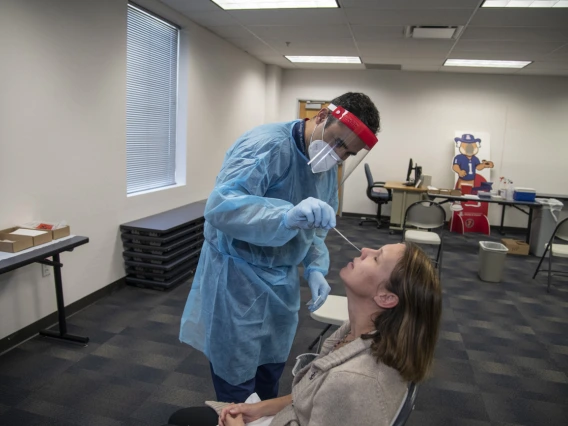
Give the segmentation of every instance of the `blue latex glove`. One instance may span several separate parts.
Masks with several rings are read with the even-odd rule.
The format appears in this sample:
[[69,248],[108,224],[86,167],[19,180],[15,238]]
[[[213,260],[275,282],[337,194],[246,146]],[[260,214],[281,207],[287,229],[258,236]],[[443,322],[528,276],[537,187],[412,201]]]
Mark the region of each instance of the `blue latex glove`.
[[316,198],[309,197],[309,198],[303,200],[287,212],[284,218],[284,223],[287,228],[292,229],[303,229],[322,228],[328,230],[336,226],[336,215],[334,209],[328,204]]
[[310,273],[308,280],[309,287],[312,294],[312,298],[311,302],[313,302],[308,308],[310,312],[313,312],[320,308],[323,305],[329,294],[331,289],[325,278],[321,272],[317,271],[314,271]]

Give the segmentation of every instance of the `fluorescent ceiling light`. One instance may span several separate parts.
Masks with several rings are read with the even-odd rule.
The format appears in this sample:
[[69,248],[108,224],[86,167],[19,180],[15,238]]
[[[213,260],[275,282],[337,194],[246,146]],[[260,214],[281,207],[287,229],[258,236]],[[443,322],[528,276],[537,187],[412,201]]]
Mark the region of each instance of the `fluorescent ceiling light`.
[[333,63],[356,64],[362,63],[359,57],[341,56],[285,56],[285,58],[292,62],[299,63]]
[[490,60],[479,60],[457,59],[447,59],[443,66],[452,66],[475,67],[481,67],[504,68],[523,68],[533,62],[531,61],[512,61]]
[[486,0],[482,6],[482,7],[505,8],[505,7],[510,8],[568,8],[568,0]]
[[268,9],[287,9],[310,8],[338,8],[337,0],[211,0],[225,10],[235,10]]

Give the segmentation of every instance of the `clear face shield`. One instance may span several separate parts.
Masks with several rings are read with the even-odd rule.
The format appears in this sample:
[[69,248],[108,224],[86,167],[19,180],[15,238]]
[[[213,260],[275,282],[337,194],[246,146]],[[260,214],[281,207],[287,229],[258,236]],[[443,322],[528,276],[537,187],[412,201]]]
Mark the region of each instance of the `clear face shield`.
[[[347,179],[377,142],[377,138],[366,125],[350,112],[341,107],[330,104],[328,107],[330,114],[323,124],[316,126],[311,136],[308,151],[310,159],[308,163],[314,173],[320,173],[331,169],[339,164],[340,186]],[[328,118],[333,117],[337,120],[332,120]]]

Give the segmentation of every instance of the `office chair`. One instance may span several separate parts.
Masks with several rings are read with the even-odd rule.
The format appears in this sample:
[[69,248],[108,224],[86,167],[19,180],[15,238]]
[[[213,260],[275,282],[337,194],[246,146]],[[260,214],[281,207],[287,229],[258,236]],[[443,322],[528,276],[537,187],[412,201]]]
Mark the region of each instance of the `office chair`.
[[377,213],[375,218],[365,219],[361,220],[359,224],[361,226],[367,222],[377,223],[377,228],[381,228],[381,209],[382,205],[387,203],[392,200],[392,194],[391,190],[384,188],[385,182],[374,182],[369,166],[366,162],[364,166],[367,180],[367,187],[366,194],[369,199],[377,204]]
[[[443,237],[442,233],[446,220],[446,213],[440,204],[432,201],[419,201],[410,205],[406,210],[405,215],[402,232],[402,241],[410,241],[418,244],[437,245],[438,249],[434,262],[438,270],[439,276],[441,279],[441,269],[443,246]],[[439,234],[435,232],[429,232],[438,228],[442,228]],[[407,230],[407,226],[415,227],[416,229]]]
[[540,260],[532,279],[534,279],[539,271],[542,263],[548,252],[550,250],[548,266],[548,279],[547,292],[550,293],[550,289],[552,278],[552,274],[553,272],[557,275],[568,275],[565,271],[553,271],[552,269],[552,257],[559,257],[568,258],[568,244],[560,244],[554,243],[555,238],[565,241],[568,241],[568,218],[566,218],[559,222],[554,231],[549,241],[545,246],[545,250]]

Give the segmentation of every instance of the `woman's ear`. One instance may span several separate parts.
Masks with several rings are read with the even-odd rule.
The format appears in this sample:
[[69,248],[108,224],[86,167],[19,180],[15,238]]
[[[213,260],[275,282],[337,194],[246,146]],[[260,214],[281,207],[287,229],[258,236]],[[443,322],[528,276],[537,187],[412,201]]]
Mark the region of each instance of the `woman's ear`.
[[383,291],[375,295],[374,300],[377,305],[383,309],[391,309],[398,305],[399,299],[397,295],[393,293],[387,291]]

